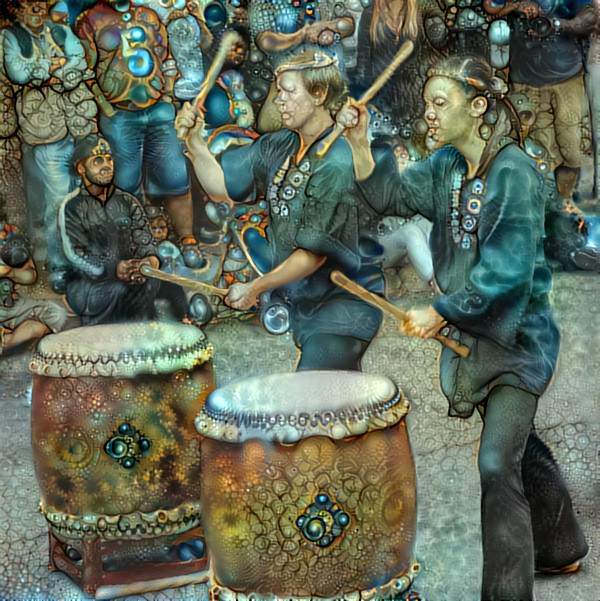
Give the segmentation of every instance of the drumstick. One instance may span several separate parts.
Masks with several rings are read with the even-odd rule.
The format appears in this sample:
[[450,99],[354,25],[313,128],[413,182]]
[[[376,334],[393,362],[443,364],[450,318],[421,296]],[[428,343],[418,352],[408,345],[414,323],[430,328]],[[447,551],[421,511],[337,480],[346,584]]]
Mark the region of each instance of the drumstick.
[[[336,270],[331,273],[331,278],[332,282],[354,295],[386,312],[402,322],[404,325],[409,319],[407,313],[403,311],[385,299],[367,290],[355,282],[351,280],[339,271]],[[434,338],[455,352],[462,357],[466,358],[470,351],[469,347],[462,345],[454,340],[437,333]],[[444,321],[440,327],[446,324]]]
[[[366,106],[377,94],[403,62],[410,56],[414,48],[414,44],[410,39],[402,44],[391,63],[383,70],[370,87],[366,90],[358,101],[358,105]],[[338,123],[336,129],[325,139],[321,148],[317,153],[318,158],[323,158],[337,139],[343,134],[345,128]]]
[[186,277],[163,272],[148,265],[145,264],[140,267],[140,273],[145,276],[150,277],[175,284],[184,287],[208,294],[210,294],[225,298],[230,290],[216,287],[212,285],[196,281]]
[[[239,34],[234,31],[227,31],[223,36],[220,47],[203,80],[200,90],[197,95],[192,104],[194,111],[199,114],[202,112],[208,94],[215,84],[229,53],[239,38]],[[185,136],[185,128],[178,129],[178,137],[182,140]]]

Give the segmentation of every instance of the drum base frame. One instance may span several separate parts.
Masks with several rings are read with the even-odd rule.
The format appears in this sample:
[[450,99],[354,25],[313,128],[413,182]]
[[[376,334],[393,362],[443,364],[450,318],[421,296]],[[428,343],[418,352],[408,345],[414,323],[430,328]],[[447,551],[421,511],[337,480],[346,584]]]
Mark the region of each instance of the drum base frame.
[[[73,561],[68,557],[59,539],[49,530],[49,570],[64,572],[80,587],[85,594],[94,595],[101,587],[124,588],[143,582],[153,582],[158,583],[155,588],[147,587],[142,592],[172,587],[174,579],[198,573],[196,581],[201,582],[208,579],[208,560],[206,556],[193,560],[158,563],[154,562],[140,563],[134,567],[117,571],[104,571],[101,555],[109,551],[112,541],[107,541],[98,536],[87,537],[83,539],[85,553],[80,561]],[[175,546],[203,535],[202,528],[193,528],[174,537],[170,544]]]

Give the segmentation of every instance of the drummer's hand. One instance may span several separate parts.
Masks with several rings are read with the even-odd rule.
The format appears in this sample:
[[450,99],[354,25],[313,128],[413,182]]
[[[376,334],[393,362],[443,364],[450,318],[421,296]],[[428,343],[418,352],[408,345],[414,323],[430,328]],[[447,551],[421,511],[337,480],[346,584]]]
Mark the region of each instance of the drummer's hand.
[[254,289],[253,282],[247,283],[236,283],[231,286],[227,295],[224,300],[225,304],[235,309],[243,310],[247,310],[259,303],[258,295]]
[[135,272],[135,260],[123,260],[118,263],[116,269],[116,275],[119,280],[127,282],[130,282],[132,274]]
[[349,98],[346,103],[338,113],[336,117],[337,124],[345,128],[344,134],[350,143],[362,144],[366,144],[367,138],[367,130],[370,118],[369,112],[366,107],[353,98]]
[[205,124],[203,117],[199,112],[195,110],[189,102],[185,102],[177,114],[175,121],[175,128],[180,139],[185,141],[188,146],[192,151],[201,146],[206,146],[203,136]]
[[426,339],[435,336],[444,322],[444,318],[430,305],[425,308],[409,310],[407,313],[409,321],[404,324],[405,333],[409,336],[421,337]]

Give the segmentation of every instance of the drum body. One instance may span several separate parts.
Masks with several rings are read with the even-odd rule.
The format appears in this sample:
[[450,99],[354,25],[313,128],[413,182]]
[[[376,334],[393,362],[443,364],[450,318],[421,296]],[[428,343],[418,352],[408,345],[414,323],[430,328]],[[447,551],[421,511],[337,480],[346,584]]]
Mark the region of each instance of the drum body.
[[[51,564],[66,572],[88,592],[94,592],[99,586],[186,574],[203,568],[207,559],[198,551],[203,545],[200,523],[200,451],[194,420],[209,393],[214,389],[210,347],[199,329],[181,324],[136,323],[78,328],[42,339],[30,365],[34,375],[32,411],[32,437],[35,469],[41,493],[41,509],[48,522],[51,538]],[[194,543],[193,561],[182,562],[178,546],[190,538]]]
[[[415,473],[404,420],[408,405],[398,388],[387,378],[354,372],[305,372],[245,380],[214,391],[196,421],[197,430],[204,435],[202,458],[203,483],[202,500],[206,539],[217,583],[233,591],[289,598],[335,597],[362,592],[364,598],[384,598],[408,587],[412,579],[411,554],[416,524]],[[364,592],[376,589],[375,597],[365,596]]]

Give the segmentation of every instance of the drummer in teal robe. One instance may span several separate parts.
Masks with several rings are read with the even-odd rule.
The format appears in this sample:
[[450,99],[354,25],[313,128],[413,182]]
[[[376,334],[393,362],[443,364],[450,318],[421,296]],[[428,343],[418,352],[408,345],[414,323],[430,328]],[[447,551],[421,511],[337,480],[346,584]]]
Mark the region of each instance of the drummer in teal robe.
[[555,189],[544,168],[508,137],[514,112],[504,100],[505,85],[481,58],[455,56],[433,68],[424,91],[430,146],[435,152],[423,162],[398,174],[393,156],[372,156],[366,138],[367,113],[363,107],[353,101],[337,118],[345,126],[353,154],[356,177],[373,207],[382,214],[409,216],[420,213],[434,223],[430,238],[435,277],[441,293],[432,305],[408,311],[407,334],[427,338],[439,331],[470,347],[470,355],[464,359],[445,347],[440,358],[440,384],[450,404],[450,416],[468,418],[476,407],[484,420],[478,459],[481,484],[481,518],[483,557],[482,601],[532,601],[535,571],[572,572],[589,550],[561,475],[550,451],[535,434],[534,421],[538,400],[552,377],[559,349],[559,335],[547,296],[553,283],[543,252],[545,201]]
[[276,71],[278,95],[275,101],[286,129],[260,137],[251,144],[226,151],[218,162],[208,149],[202,135],[202,120],[187,106],[180,111],[176,125],[179,130],[184,131],[196,174],[209,195],[215,200],[243,202],[264,198],[269,206],[269,225],[266,239],[254,253],[255,262],[264,274],[251,282],[232,286],[226,300],[231,307],[246,310],[257,305],[262,294],[271,291],[271,303],[275,299],[288,306],[294,339],[301,352],[298,369],[342,369],[359,370],[362,356],[381,323],[381,311],[330,283],[330,273],[337,268],[370,290],[383,294],[383,278],[379,268],[365,260],[360,251],[360,227],[369,209],[355,183],[350,147],[344,139],[338,139],[322,159],[316,154],[334,126],[333,115],[346,98],[345,85],[335,60],[319,51],[296,55]]

